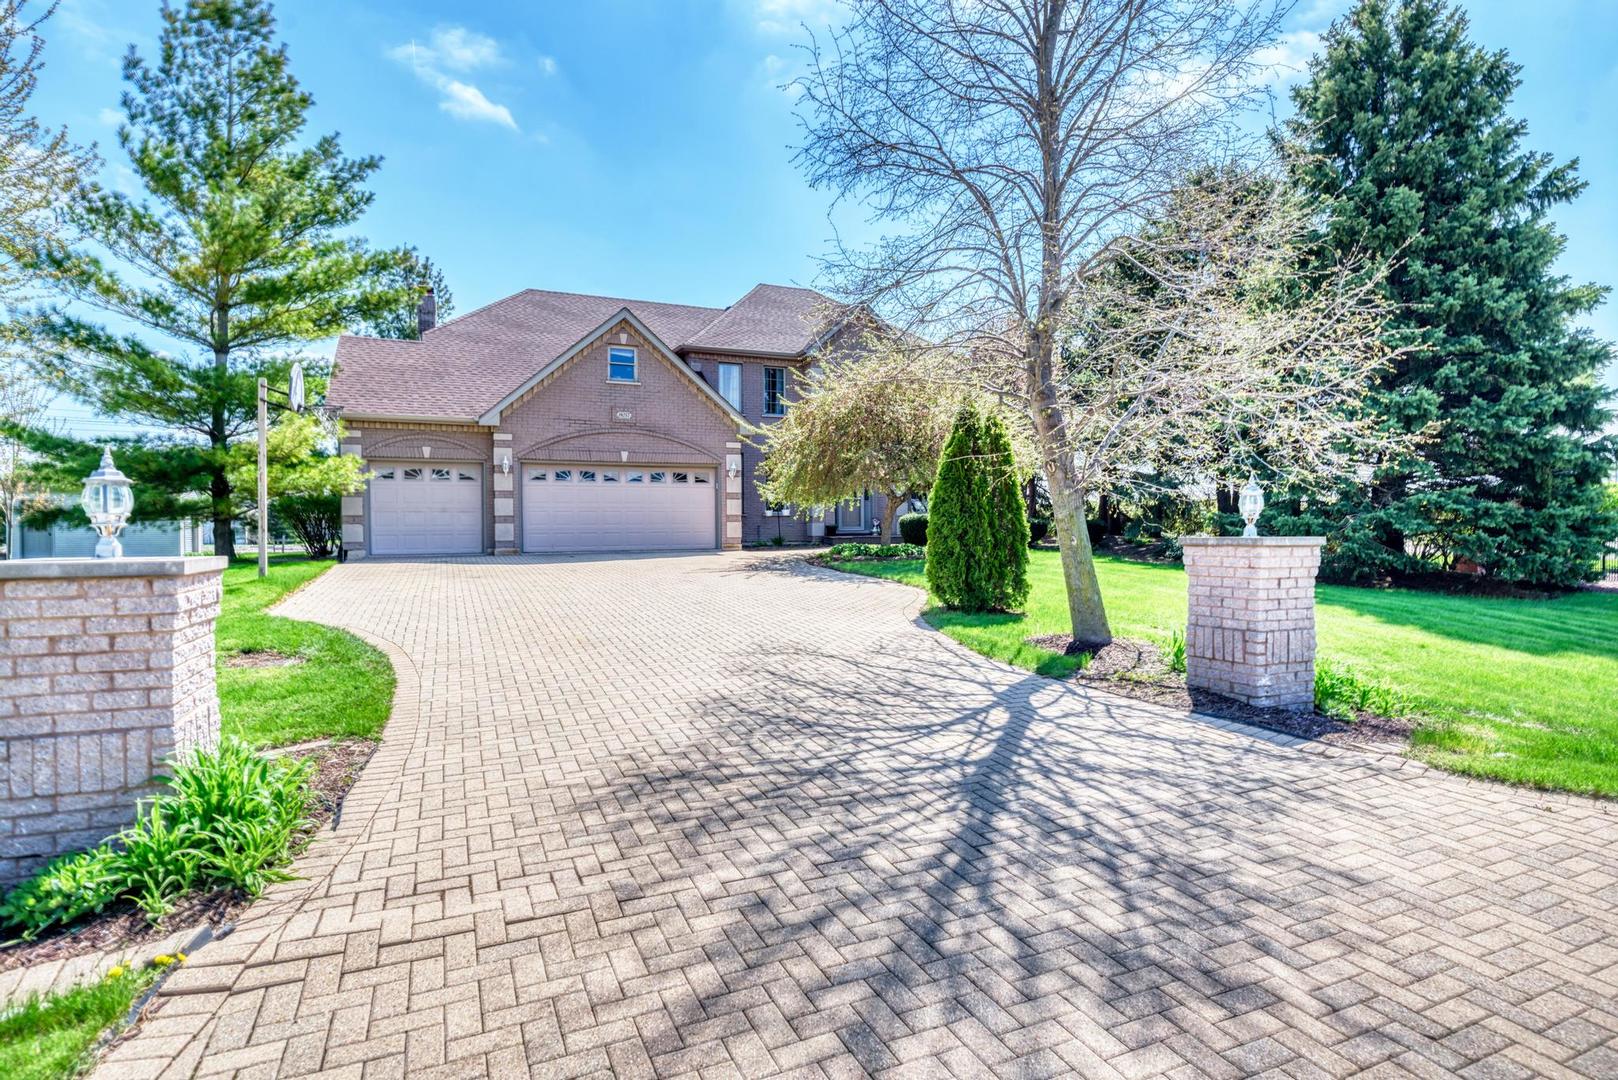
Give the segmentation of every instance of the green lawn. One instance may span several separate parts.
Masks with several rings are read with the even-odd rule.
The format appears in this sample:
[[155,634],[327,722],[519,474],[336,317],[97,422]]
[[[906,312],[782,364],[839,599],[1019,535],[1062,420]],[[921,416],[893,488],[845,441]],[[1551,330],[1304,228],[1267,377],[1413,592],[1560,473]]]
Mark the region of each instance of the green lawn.
[[[286,745],[323,737],[377,738],[389,714],[394,686],[392,666],[381,652],[348,633],[320,625],[268,615],[263,610],[333,566],[333,561],[286,557],[272,560],[268,578],[258,579],[255,561],[238,560],[225,570],[223,600],[217,636],[219,661],[218,680],[223,730],[256,745]],[[298,658],[300,662],[283,666],[232,666],[230,657],[267,651]]]
[[[1418,756],[1450,770],[1543,787],[1618,796],[1618,593],[1583,592],[1545,601],[1469,598],[1411,591],[1319,586],[1317,627],[1320,658],[1404,695],[1423,722],[1412,739]],[[1068,631],[1059,562],[1054,550],[1031,551],[1032,594],[1025,615],[969,615],[929,608],[925,618],[949,636],[979,652],[1043,674],[1060,676],[1071,672],[1076,662],[1023,643],[1028,636]],[[1163,639],[1186,619],[1186,579],[1180,567],[1142,564],[1102,557],[1096,562],[1114,634]],[[833,563],[841,569],[926,586],[919,560],[888,563]]]
[[79,1074],[88,1063],[88,1054],[102,1032],[122,1018],[140,994],[157,975],[156,968],[142,971],[131,971],[45,998],[34,998],[0,1018],[0,1076],[10,1080],[66,1080]]

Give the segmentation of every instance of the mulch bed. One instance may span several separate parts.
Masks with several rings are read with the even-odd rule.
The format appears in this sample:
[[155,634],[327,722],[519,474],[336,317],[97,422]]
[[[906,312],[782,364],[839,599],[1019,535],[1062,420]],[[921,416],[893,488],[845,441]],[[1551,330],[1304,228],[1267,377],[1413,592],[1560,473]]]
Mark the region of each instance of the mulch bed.
[[[1187,688],[1184,674],[1172,671],[1157,644],[1133,639],[1118,639],[1094,654],[1088,665],[1073,674],[1072,680],[1137,700],[1239,722],[1293,736],[1332,744],[1395,750],[1408,743],[1413,724],[1409,721],[1361,712],[1351,724],[1315,711],[1302,712],[1253,706],[1204,690]],[[1068,635],[1045,635],[1026,639],[1032,645],[1069,656],[1082,651]]]
[[[232,921],[253,902],[237,889],[220,889],[183,899],[174,912],[155,925],[137,910],[122,905],[31,942],[18,942],[0,946],[0,972],[159,940],[185,927],[208,923],[216,928]],[[288,756],[313,760],[317,767],[311,783],[316,795],[311,813],[315,833],[329,824],[377,745],[365,740],[346,740],[290,752]]]

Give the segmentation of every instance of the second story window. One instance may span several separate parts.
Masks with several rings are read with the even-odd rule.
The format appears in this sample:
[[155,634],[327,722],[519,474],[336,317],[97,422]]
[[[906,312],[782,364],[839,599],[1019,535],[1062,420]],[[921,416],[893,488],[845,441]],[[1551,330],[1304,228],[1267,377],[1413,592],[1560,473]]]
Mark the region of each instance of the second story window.
[[636,352],[633,348],[623,347],[610,347],[609,352],[609,381],[633,382],[637,380]]
[[741,365],[733,363],[718,363],[717,368],[718,390],[721,396],[734,408],[740,411],[742,407],[741,374]]
[[786,369],[779,367],[765,367],[764,372],[764,416],[784,416],[786,411],[785,393],[786,385]]

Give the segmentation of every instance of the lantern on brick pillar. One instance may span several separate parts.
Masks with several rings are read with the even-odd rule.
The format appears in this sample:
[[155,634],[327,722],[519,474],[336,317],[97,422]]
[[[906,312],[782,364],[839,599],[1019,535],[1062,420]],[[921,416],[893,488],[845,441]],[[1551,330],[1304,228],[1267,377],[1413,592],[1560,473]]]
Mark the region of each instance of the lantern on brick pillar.
[[118,558],[123,554],[118,534],[127,522],[133,506],[132,483],[115,465],[109,448],[105,448],[99,467],[86,478],[81,499],[82,506],[99,537],[95,551],[95,558]]
[[1258,537],[1256,523],[1264,506],[1263,490],[1252,473],[1240,492],[1238,502],[1238,509],[1247,523],[1242,536],[1247,537]]

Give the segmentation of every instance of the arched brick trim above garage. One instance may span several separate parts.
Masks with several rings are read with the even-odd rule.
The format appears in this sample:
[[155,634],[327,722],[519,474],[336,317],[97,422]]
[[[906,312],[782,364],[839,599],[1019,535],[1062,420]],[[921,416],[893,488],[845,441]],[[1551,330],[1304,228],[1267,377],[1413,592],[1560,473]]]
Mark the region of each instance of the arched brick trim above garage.
[[[435,431],[422,430],[398,433],[372,430],[362,443],[364,457],[368,460],[488,461],[491,453],[488,436],[484,436],[481,443],[472,439],[448,435]],[[423,455],[422,446],[430,447],[430,453]]]
[[623,463],[676,463],[699,464],[717,468],[722,460],[713,450],[664,433],[620,428],[600,428],[594,430],[569,433],[541,440],[517,451],[515,456],[518,461],[547,459]]

